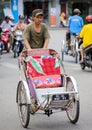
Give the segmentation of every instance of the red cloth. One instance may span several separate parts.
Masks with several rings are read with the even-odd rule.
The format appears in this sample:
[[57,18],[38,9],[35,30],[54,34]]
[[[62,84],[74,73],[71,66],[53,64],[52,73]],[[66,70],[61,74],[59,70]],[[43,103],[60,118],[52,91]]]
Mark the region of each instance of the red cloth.
[[62,80],[60,75],[51,75],[49,76],[41,76],[33,78],[34,83],[37,89],[38,88],[47,88],[60,87],[62,84]]
[[46,75],[37,72],[32,65],[30,61],[27,62],[27,72],[28,76],[36,77],[39,76],[53,75],[60,75],[60,66],[56,68],[55,67],[55,63],[56,57],[42,58],[41,60],[41,56],[35,56],[32,58],[34,58],[38,61],[41,66],[43,71],[45,74]]

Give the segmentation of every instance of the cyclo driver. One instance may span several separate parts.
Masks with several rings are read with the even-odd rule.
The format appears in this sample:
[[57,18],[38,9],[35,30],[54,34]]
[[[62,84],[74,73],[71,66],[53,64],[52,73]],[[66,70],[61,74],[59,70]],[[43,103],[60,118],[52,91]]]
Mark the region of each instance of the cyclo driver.
[[25,48],[28,52],[29,51],[32,49],[37,48],[47,48],[49,41],[50,36],[46,25],[43,23],[42,24],[43,16],[43,11],[40,9],[35,9],[34,11],[33,9],[32,16],[33,22],[27,25],[27,26],[23,33],[23,36]]

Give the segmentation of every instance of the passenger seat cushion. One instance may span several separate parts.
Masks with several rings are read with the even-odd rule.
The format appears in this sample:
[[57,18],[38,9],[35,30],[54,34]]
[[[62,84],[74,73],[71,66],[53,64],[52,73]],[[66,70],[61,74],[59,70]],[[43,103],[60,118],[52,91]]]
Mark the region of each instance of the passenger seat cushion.
[[54,75],[59,75],[60,73],[60,62],[56,57],[48,56],[41,56],[43,57],[39,56],[37,56],[30,58],[27,62],[27,72],[28,76],[36,77],[39,76]]
[[44,76],[34,77],[33,80],[36,87],[37,88],[49,88],[58,87],[62,86],[62,80],[60,75],[50,75],[48,76]]

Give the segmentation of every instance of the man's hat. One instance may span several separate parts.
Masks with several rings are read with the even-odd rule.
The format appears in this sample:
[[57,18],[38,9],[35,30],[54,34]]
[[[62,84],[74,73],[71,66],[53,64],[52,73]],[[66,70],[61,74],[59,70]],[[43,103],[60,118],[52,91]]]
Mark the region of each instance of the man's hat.
[[81,11],[77,8],[76,8],[72,11],[75,13],[79,13],[80,15]]
[[38,17],[36,16],[40,15],[43,15],[43,13],[42,9],[35,9],[34,11],[33,9],[32,16]]

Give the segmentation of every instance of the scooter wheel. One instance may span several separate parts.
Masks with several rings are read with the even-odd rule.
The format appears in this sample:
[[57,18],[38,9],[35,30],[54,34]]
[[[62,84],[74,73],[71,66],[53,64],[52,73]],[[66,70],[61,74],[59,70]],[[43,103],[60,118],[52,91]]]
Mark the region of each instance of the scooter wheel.
[[81,69],[84,70],[85,69],[85,65],[83,64],[79,64],[81,65]]

